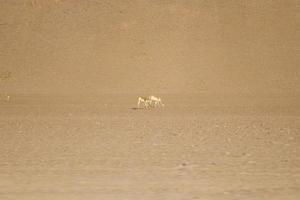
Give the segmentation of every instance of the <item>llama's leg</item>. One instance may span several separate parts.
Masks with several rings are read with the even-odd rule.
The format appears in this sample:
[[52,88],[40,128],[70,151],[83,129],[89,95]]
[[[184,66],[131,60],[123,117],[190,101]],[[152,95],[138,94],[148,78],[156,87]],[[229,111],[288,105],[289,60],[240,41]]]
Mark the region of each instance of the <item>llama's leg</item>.
[[156,105],[155,101],[151,101],[152,104],[151,104],[154,109],[156,106]]
[[150,109],[151,107],[151,101],[147,101],[147,108]]
[[149,103],[150,107],[154,107],[154,105],[152,100],[150,100]]
[[146,99],[145,104],[146,109],[149,109],[151,106],[151,101],[147,100]]
[[139,109],[140,107],[140,101],[141,99],[139,97],[137,105],[138,107]]

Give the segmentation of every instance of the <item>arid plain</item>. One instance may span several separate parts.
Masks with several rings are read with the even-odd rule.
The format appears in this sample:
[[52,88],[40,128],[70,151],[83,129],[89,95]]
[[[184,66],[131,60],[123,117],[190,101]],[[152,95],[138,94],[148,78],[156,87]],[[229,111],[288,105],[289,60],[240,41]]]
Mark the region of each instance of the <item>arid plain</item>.
[[[0,99],[0,199],[81,199],[171,199],[218,200],[249,199],[296,200],[300,198],[300,99],[299,20],[300,6],[298,1],[175,1],[160,0],[156,1],[138,0],[134,1],[60,0],[5,0],[0,2]],[[162,97],[164,108],[137,109],[137,98],[141,96],[156,95]]]
[[299,134],[300,128],[299,107],[293,98],[289,100],[290,106],[283,106],[280,101],[274,101],[274,97],[268,99],[274,103],[256,103],[267,102],[267,97],[254,104],[248,101],[232,106],[229,102],[232,98],[226,99],[227,103],[206,97],[192,101],[174,96],[165,96],[166,106],[161,109],[136,109],[135,96],[121,95],[113,103],[111,98],[95,97],[87,99],[64,97],[41,97],[21,96],[6,103],[1,103],[0,127],[1,135],[0,195],[2,199],[150,199],[298,199],[300,195],[299,189],[300,183]]

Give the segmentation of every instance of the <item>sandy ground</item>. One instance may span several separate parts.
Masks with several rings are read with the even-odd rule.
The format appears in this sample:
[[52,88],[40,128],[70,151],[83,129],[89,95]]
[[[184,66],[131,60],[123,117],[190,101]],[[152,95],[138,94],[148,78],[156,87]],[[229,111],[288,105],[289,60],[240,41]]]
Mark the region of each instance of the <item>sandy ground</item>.
[[[300,160],[299,151],[300,111],[296,98],[284,99],[285,107],[279,98],[260,98],[238,98],[239,102],[231,96],[220,100],[210,97],[194,100],[174,95],[164,95],[166,106],[161,109],[135,109],[136,96],[128,95],[104,95],[85,99],[79,96],[27,96],[13,96],[9,102],[0,102],[0,199],[150,199],[209,199],[270,199],[295,200],[300,198]],[[114,97],[118,97],[115,102],[110,101]]]
[[[300,0],[237,0],[233,1],[219,0],[152,0],[0,0],[0,200],[74,200],[78,199],[139,200],[225,200],[230,199],[241,200],[296,200],[300,199],[300,55]],[[167,106],[161,109],[136,109],[137,95],[160,95]],[[11,98],[6,102],[8,94]]]

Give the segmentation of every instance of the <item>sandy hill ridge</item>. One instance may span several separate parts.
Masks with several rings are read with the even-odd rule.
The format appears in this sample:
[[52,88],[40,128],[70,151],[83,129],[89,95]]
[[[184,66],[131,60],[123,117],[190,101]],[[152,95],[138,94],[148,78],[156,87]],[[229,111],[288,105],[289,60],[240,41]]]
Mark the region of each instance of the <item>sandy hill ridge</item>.
[[229,93],[294,93],[299,92],[300,79],[299,56],[299,32],[300,10],[299,1],[231,1],[152,1],[142,0],[130,1],[106,0],[102,1],[92,0],[83,1],[65,0],[28,0],[24,1],[12,0],[0,1],[0,73],[11,72],[14,79],[1,84],[2,89],[14,93],[143,93],[175,93],[222,92]]

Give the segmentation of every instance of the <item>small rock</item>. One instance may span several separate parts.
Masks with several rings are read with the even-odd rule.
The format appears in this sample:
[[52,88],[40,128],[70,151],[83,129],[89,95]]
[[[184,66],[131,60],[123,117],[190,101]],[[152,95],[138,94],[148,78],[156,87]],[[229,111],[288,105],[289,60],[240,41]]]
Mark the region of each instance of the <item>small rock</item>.
[[184,166],[187,166],[188,163],[185,162],[180,165]]
[[247,164],[255,164],[256,162],[251,160],[247,162],[249,163]]

